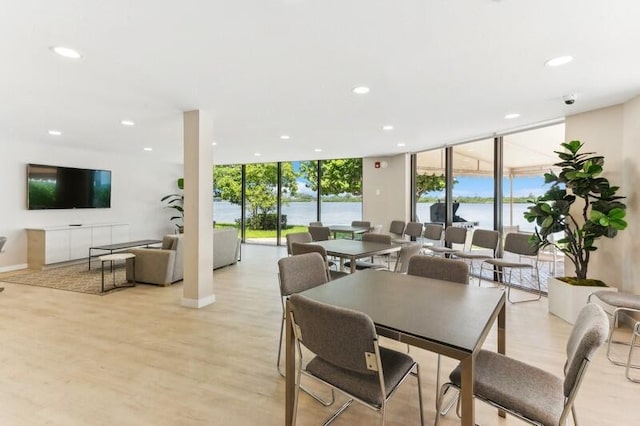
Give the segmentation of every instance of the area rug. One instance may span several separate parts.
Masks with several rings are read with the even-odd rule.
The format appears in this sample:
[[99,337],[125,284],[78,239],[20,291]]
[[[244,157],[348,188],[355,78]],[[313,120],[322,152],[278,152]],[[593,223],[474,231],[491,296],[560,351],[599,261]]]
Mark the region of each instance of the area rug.
[[123,264],[118,265],[114,265],[115,283],[118,287],[114,287],[114,278],[108,264],[105,264],[105,293],[101,293],[101,273],[100,262],[92,263],[92,268],[88,271],[88,264],[83,262],[79,264],[67,265],[48,269],[40,271],[31,271],[5,277],[0,280],[4,282],[37,286],[97,295],[108,294],[114,291],[120,290],[132,284],[126,282],[125,268]]

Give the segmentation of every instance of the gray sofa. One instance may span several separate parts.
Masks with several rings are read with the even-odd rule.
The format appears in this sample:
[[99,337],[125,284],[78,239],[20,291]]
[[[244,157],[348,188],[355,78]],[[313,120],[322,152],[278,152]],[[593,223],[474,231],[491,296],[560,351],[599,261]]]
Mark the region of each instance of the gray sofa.
[[225,228],[221,229],[214,229],[213,240],[213,250],[214,270],[222,267],[231,265],[236,263],[240,254],[240,239],[238,236],[238,230],[234,228]]
[[[136,255],[135,264],[135,277],[137,282],[166,286],[183,279],[183,234],[172,234],[164,236],[161,248],[141,248],[128,251]],[[240,253],[240,240],[236,229],[230,228],[228,229],[215,229],[213,235],[213,250],[214,270],[237,263]],[[133,261],[128,259],[126,275],[129,281],[133,281]]]

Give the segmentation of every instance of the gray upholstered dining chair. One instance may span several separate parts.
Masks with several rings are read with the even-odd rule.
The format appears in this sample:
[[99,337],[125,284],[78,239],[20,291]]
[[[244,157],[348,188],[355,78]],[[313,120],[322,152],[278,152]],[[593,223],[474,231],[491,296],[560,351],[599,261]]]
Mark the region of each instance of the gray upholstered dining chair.
[[405,221],[401,220],[392,220],[390,224],[389,231],[388,231],[392,238],[402,238],[404,234],[405,225]]
[[421,240],[423,247],[428,248],[436,245],[438,246],[442,244],[442,236],[444,229],[441,224],[425,224],[424,229]]
[[308,231],[311,235],[313,241],[324,241],[329,240],[331,236],[331,232],[329,227],[319,226],[309,226]]
[[412,256],[408,263],[407,274],[412,275],[464,284],[468,284],[469,274],[469,267],[464,261],[423,255]]
[[[362,260],[356,260],[356,270],[371,269],[389,269],[390,262],[388,253],[382,257],[386,262],[386,266],[380,263],[376,263],[373,257],[371,257],[370,261]],[[392,237],[387,234],[369,233],[364,233],[361,238],[363,242],[372,242],[391,245],[392,241]],[[345,267],[350,267],[351,261],[347,260],[344,264]]]
[[[286,309],[285,302],[292,295],[318,286],[327,283],[328,280],[325,263],[321,256],[317,253],[309,253],[283,258],[278,261],[278,278],[281,298],[282,313],[278,351],[277,362],[276,366],[279,374],[283,377],[285,376],[281,369],[282,343],[286,318]],[[334,403],[334,392],[332,391],[330,400],[326,401],[316,394],[304,388],[301,388],[307,393],[326,407]]]
[[0,252],[4,251],[3,250],[3,248],[7,241],[7,237],[3,236],[0,236]]
[[[409,355],[379,346],[375,326],[371,318],[364,313],[319,302],[295,293],[289,299],[291,311],[290,316],[293,326],[298,355],[297,359],[294,402],[293,425],[296,423],[301,375],[313,378],[346,395],[350,399],[323,424],[329,424],[355,401],[381,413],[381,425],[385,424],[387,402],[409,375],[416,375],[421,424],[424,425],[419,365]],[[305,366],[302,361],[302,345],[315,355]]]
[[[503,249],[503,258],[486,259],[482,262],[479,278],[482,282],[485,265],[489,271],[489,276],[493,273],[498,275],[499,280],[507,287],[507,298],[510,303],[519,303],[540,300],[542,294],[541,289],[537,258],[538,248],[529,243],[530,234],[518,233],[510,233],[506,235]],[[538,289],[537,297],[514,300],[511,299],[510,294],[511,288],[514,284],[512,280],[512,273],[514,269],[522,270],[527,269],[534,271]],[[510,254],[518,256],[518,260],[508,260],[504,256]],[[533,258],[533,263],[531,263],[520,260],[523,256],[529,258]]]
[[371,228],[371,222],[369,221],[352,221],[351,224],[352,227],[358,227],[367,228],[369,231]]
[[311,234],[308,232],[297,232],[293,233],[286,234],[287,251],[288,255],[292,255],[291,247],[292,242],[302,243],[308,243],[313,241]]
[[408,222],[405,227],[402,234],[402,238],[394,239],[393,242],[396,243],[401,244],[410,242],[415,241],[422,235],[424,225],[420,222]]
[[[415,255],[410,258],[407,269],[407,275],[412,275],[441,280],[461,284],[468,284],[469,274],[469,267],[464,261],[423,255]],[[440,371],[441,357],[439,353],[437,357],[436,380],[436,397],[440,386]]]
[[452,257],[461,259],[469,263],[470,275],[474,274],[474,261],[478,261],[481,262],[485,260],[495,258],[500,240],[500,232],[492,230],[477,229],[473,231],[470,248],[468,251],[459,251],[452,253]]
[[[475,360],[474,397],[479,399],[533,425],[565,425],[570,413],[573,417],[573,423],[577,424],[574,402],[587,368],[595,352],[606,341],[608,332],[608,317],[601,307],[595,304],[587,304],[581,311],[570,335],[566,348],[567,358],[564,367],[564,379],[518,360],[493,352],[481,350]],[[461,388],[461,367],[457,366],[450,375],[450,382],[443,384],[437,403],[439,413],[444,393],[450,388]],[[436,416],[436,426],[440,416]]]
[[313,227],[318,226],[323,226],[322,222],[318,221],[313,221],[315,222],[311,222],[310,221],[309,226]]
[[463,250],[466,243],[467,228],[448,226],[444,232],[444,245],[440,246],[428,246],[424,249],[430,250],[434,256],[440,256],[449,257],[453,253],[460,250],[460,248],[455,248],[452,244],[462,245]]
[[419,254],[423,246],[419,243],[407,243],[402,246],[398,254],[394,268],[394,272],[401,273],[407,273],[409,262],[411,258]]
[[327,276],[329,280],[334,280],[348,275],[348,273],[331,269],[331,266],[336,265],[328,259],[327,253],[325,248],[319,245],[315,244],[308,244],[293,242],[291,246],[293,256],[310,253],[316,253],[320,254],[325,262],[326,266],[326,270]]

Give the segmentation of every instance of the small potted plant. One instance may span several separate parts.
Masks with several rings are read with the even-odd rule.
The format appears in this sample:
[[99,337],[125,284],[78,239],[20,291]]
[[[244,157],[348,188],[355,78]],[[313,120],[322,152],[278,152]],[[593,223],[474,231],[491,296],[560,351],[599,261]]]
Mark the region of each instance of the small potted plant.
[[[549,311],[571,323],[573,323],[590,292],[596,291],[593,287],[608,287],[602,281],[588,278],[587,274],[591,254],[597,250],[596,241],[602,237],[614,238],[620,230],[624,230],[627,226],[625,219],[626,205],[620,201],[626,197],[616,195],[619,187],[610,185],[608,179],[600,176],[603,170],[604,158],[591,152],[579,152],[584,144],[576,140],[560,145],[567,151],[555,151],[561,161],[553,165],[560,169],[559,173],[550,172],[545,174],[545,184],[552,184],[544,195],[530,201],[533,205],[523,214],[529,222],[536,222],[536,230],[530,240],[531,244],[541,248],[552,246],[561,251],[573,265],[575,270],[575,277],[559,277],[549,279]],[[563,237],[554,242],[552,234],[561,232]]]
[[[164,207],[175,210],[175,215],[170,218],[170,221],[176,221],[176,226],[179,233],[184,233],[184,195],[181,193],[174,193],[162,197],[161,202],[165,202],[168,204]],[[178,188],[182,191],[184,188],[184,179],[180,177],[177,181]]]

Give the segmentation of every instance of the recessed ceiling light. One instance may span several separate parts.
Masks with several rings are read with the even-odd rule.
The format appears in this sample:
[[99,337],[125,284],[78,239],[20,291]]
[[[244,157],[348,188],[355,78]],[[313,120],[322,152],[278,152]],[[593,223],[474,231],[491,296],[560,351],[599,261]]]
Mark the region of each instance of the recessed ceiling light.
[[130,120],[122,120],[121,123],[122,125],[129,126],[133,126],[136,124],[132,121]]
[[50,135],[56,136],[60,136],[62,133],[61,131],[55,130],[49,130],[48,133]]
[[82,56],[79,52],[73,49],[68,47],[58,46],[54,46],[50,48],[53,52],[60,56],[71,59],[80,59]]
[[315,152],[322,152],[322,149],[318,148],[314,149]]
[[398,143],[397,146],[399,147],[403,147],[407,145],[404,143]]
[[280,139],[285,140],[289,140],[290,138],[290,136],[288,135],[282,135],[281,134]]
[[254,152],[254,156],[258,157],[261,156],[261,153],[256,152],[255,154]]
[[395,129],[393,125],[384,125],[382,128],[382,129],[387,131]]
[[212,146],[216,146],[217,144],[217,142],[213,142],[212,145]]
[[361,86],[357,86],[359,87],[354,87],[352,90],[353,93],[358,94],[366,94],[370,92],[370,88],[369,87]]
[[505,115],[504,119],[514,119],[520,117],[520,114],[516,113],[512,113]]
[[151,151],[154,150],[150,147],[146,147],[145,146],[144,151]]
[[553,58],[548,60],[545,62],[545,66],[550,67],[555,67],[567,64],[573,60],[573,56],[565,55],[567,56],[562,56]]

